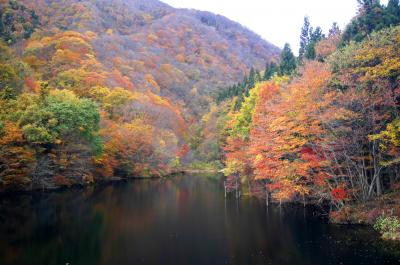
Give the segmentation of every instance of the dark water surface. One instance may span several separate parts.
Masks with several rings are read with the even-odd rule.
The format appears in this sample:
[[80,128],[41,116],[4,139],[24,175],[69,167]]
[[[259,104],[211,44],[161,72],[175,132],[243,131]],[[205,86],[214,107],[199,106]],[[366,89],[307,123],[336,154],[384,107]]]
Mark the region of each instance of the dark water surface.
[[195,176],[187,176],[156,180],[140,180],[104,186],[99,186],[48,193],[37,193],[14,196],[4,196],[0,198],[0,265],[17,264],[63,264],[77,265],[104,264],[108,265],[143,264],[187,265],[202,264],[265,264],[284,265],[288,264],[301,265],[333,264],[337,265],[380,264],[400,264],[399,248],[378,239],[376,233],[368,228],[329,225],[301,208],[286,207],[281,209],[271,206],[267,209],[263,202],[255,199],[243,198],[239,201],[232,197],[224,199],[221,179]]

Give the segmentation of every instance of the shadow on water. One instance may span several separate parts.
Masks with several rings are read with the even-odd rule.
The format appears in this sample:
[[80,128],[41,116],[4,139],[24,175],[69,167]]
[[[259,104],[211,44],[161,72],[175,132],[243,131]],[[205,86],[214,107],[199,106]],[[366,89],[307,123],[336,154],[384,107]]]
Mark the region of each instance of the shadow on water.
[[373,230],[363,227],[339,226],[328,224],[304,209],[294,207],[280,208],[272,206],[267,208],[263,202],[255,199],[243,198],[239,201],[232,196],[224,199],[222,179],[197,176],[179,176],[171,178],[146,180],[136,180],[128,182],[48,193],[36,193],[2,197],[0,201],[0,264],[69,264],[73,265],[108,264],[240,264],[272,264],[276,265],[293,264],[299,265],[330,264],[400,264],[400,246],[381,241]]

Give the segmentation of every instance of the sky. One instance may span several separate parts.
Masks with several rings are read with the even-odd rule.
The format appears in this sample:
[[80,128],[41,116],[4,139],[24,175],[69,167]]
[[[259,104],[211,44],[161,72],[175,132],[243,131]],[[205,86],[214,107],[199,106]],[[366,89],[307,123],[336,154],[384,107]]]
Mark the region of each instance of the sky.
[[[337,22],[342,29],[357,12],[357,0],[160,0],[176,8],[191,8],[211,12],[222,15],[243,25],[260,35],[266,40],[282,48],[286,42],[290,44],[295,54],[298,54],[300,32],[304,20],[304,16],[309,16],[312,27],[320,26],[326,34],[330,28],[333,22]],[[385,4],[388,2],[383,0],[382,3]]]

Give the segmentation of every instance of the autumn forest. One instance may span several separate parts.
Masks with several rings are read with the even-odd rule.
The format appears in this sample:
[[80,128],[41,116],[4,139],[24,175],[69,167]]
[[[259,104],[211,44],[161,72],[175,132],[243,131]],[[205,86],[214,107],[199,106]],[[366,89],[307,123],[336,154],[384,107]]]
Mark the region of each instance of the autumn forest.
[[293,52],[289,44],[280,49],[239,24],[224,17],[203,11],[176,9],[156,0],[79,1],[75,0],[0,0],[0,192],[11,193],[36,190],[52,190],[75,186],[83,186],[129,178],[165,178],[188,170],[223,174],[225,192],[255,198],[277,205],[293,204],[318,206],[327,211],[329,222],[344,224],[370,224],[386,239],[400,239],[400,8],[399,0],[390,0],[384,5],[378,0],[358,0],[358,13],[344,29],[333,23],[328,33],[312,23],[313,17],[304,17],[304,25],[299,25],[300,51]]

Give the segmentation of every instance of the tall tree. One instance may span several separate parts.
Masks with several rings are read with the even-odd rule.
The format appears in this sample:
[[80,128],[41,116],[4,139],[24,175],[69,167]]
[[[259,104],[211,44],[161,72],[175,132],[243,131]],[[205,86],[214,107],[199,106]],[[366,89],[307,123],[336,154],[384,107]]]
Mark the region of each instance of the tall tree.
[[316,56],[315,47],[318,42],[325,38],[324,33],[323,35],[322,30],[319,26],[314,30],[310,23],[309,18],[305,16],[303,26],[301,30],[300,41],[299,58],[299,62],[302,62],[304,58],[307,59],[314,60]]
[[300,41],[299,58],[300,62],[303,58],[306,51],[306,48],[310,40],[310,30],[312,30],[309,19],[307,16],[304,19],[304,23],[302,28],[301,30]]
[[329,28],[329,33],[328,37],[340,35],[341,33],[341,31],[338,25],[337,26],[337,22],[333,22],[333,24],[332,25],[330,30]]
[[266,64],[266,68],[264,72],[263,80],[266,81],[270,79],[274,74],[278,72],[278,67],[276,63],[272,62],[271,61],[268,65],[268,63]]
[[291,75],[295,70],[297,66],[296,65],[296,59],[288,43],[286,43],[280,57],[280,62],[279,71],[280,75]]
[[322,33],[322,29],[319,27],[318,26],[315,30],[310,32],[310,39],[308,44],[307,44],[304,56],[306,59],[313,60],[316,58],[316,54],[315,47],[318,42],[325,38],[324,34]]
[[400,7],[399,0],[389,0],[386,10],[385,14],[385,18],[390,26],[398,25],[400,22]]
[[256,82],[257,76],[256,71],[253,66],[252,68],[251,66],[251,69],[249,75],[248,81],[248,85],[250,88],[254,87],[254,86]]

